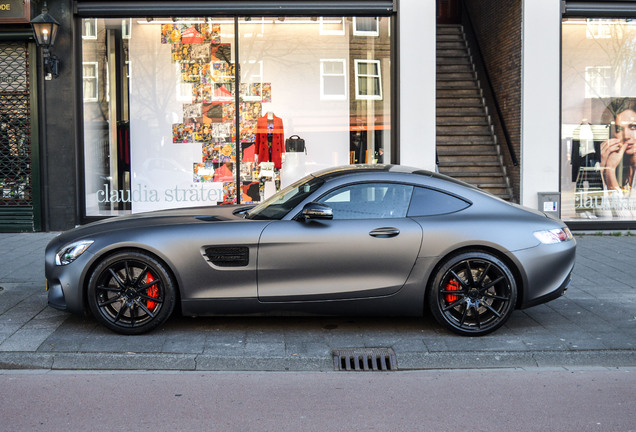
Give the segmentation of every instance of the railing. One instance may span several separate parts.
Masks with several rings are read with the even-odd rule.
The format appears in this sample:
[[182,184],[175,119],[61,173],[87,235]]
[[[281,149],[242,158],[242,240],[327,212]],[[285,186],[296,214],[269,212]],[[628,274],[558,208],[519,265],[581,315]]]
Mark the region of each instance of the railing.
[[486,103],[494,108],[497,117],[496,119],[502,131],[508,152],[513,165],[517,167],[519,163],[513,147],[511,138],[496,95],[493,89],[492,84],[488,70],[484,61],[479,42],[471,19],[468,10],[462,1],[462,24],[467,31],[465,32],[469,45],[473,54],[473,61],[479,75],[483,82],[482,89],[489,95],[486,99]]

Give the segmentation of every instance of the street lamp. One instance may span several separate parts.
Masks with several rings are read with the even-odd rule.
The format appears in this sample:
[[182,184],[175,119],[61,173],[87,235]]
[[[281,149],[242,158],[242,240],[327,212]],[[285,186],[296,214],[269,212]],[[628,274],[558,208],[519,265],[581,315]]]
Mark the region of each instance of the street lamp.
[[45,79],[50,80],[53,78],[57,78],[59,74],[59,59],[50,53],[49,48],[54,44],[59,26],[59,23],[50,15],[48,13],[47,3],[44,2],[42,13],[30,21],[35,35],[37,45],[42,47],[43,51],[45,74]]

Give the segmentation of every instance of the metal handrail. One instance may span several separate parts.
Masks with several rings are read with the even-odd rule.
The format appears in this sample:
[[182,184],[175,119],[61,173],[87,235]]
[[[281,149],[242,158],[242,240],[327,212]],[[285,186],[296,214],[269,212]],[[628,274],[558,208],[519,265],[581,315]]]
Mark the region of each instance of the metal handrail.
[[470,30],[470,41],[472,42],[471,46],[475,49],[479,68],[484,78],[488,93],[489,93],[496,112],[498,121],[500,125],[512,163],[516,168],[519,164],[518,159],[513,148],[511,138],[496,95],[493,89],[492,83],[486,64],[485,64],[478,39],[474,29],[474,26],[467,9],[464,3],[462,1],[462,24]]

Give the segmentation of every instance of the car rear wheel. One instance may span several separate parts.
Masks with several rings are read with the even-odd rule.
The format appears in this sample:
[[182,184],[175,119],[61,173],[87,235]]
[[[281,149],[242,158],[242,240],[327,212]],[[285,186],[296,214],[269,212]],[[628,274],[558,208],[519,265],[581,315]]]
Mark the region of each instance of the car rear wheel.
[[517,288],[514,277],[506,264],[493,255],[483,252],[468,252],[451,257],[440,267],[429,292],[429,304],[431,311],[438,322],[451,331],[464,336],[479,336],[487,334],[499,328],[508,320],[515,306],[517,295]]
[[106,258],[97,266],[90,277],[88,289],[88,302],[90,309],[96,318],[108,328],[118,333],[130,335],[145,333],[164,323],[172,313],[175,302],[175,284],[170,274],[163,265],[153,257],[144,253],[130,251],[117,253]]

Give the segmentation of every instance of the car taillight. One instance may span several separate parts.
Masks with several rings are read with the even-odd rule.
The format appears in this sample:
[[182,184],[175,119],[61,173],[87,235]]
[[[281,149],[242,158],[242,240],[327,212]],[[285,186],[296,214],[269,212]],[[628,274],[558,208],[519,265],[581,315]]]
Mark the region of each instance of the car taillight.
[[566,227],[562,227],[564,228],[541,231],[537,231],[533,233],[536,238],[542,243],[547,244],[553,244],[571,240],[573,237],[570,230]]

